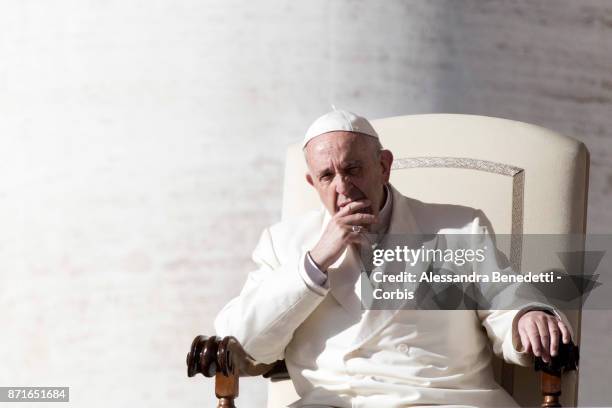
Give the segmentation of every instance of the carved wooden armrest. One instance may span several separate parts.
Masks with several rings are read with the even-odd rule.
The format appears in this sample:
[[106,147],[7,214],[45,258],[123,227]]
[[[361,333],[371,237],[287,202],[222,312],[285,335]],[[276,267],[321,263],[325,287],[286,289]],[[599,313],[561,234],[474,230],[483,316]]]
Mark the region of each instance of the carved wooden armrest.
[[270,364],[257,363],[244,349],[236,338],[229,336],[222,339],[216,336],[208,337],[200,335],[193,340],[190,351],[187,355],[188,376],[193,378],[198,372],[207,377],[215,377],[215,394],[219,400],[217,408],[235,408],[234,401],[239,393],[238,376],[271,376],[275,375],[274,369],[278,370],[276,363]]
[[[207,377],[215,377],[215,394],[219,400],[217,408],[235,408],[234,401],[239,395],[238,376],[257,376],[262,375],[273,380],[289,378],[286,372],[286,367],[283,361],[270,364],[257,363],[243,348],[236,338],[229,336],[222,339],[216,336],[208,337],[200,335],[193,340],[190,351],[187,355],[188,376],[193,378],[198,372]],[[579,349],[572,343],[567,344],[560,344],[558,356],[552,358],[550,363],[545,363],[539,358],[535,358],[535,371],[541,371],[541,387],[543,399],[542,407],[561,407],[559,400],[561,393],[561,377],[564,372],[578,369]]]

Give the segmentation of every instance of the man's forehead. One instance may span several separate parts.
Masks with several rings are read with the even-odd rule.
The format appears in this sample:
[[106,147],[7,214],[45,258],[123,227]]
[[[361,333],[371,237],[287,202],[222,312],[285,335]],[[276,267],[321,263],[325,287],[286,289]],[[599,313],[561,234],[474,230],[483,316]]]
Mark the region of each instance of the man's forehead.
[[362,147],[366,144],[368,136],[354,132],[342,131],[335,131],[322,134],[311,140],[307,146],[306,153],[311,157],[322,156],[320,155],[326,156],[333,152],[342,154],[342,152],[346,154],[363,151]]

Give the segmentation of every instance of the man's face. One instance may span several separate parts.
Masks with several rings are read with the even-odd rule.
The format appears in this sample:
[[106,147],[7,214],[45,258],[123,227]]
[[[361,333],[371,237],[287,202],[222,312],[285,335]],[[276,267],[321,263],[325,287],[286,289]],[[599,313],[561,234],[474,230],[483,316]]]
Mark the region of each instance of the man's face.
[[309,171],[306,176],[307,180],[317,191],[322,202],[331,215],[335,214],[344,206],[351,202],[364,199],[370,200],[372,206],[360,212],[365,212],[378,215],[384,195],[384,185],[389,179],[390,169],[393,157],[390,151],[386,150],[378,152],[373,138],[359,133],[343,131],[334,131],[317,136],[309,142],[305,149],[306,157]]

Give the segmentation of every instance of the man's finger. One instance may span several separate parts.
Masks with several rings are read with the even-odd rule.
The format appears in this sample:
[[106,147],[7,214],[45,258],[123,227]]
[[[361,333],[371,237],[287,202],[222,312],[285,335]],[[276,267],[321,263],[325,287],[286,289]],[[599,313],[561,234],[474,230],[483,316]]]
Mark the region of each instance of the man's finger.
[[542,347],[541,351],[542,359],[546,362],[548,362],[550,358],[549,352],[550,346],[550,336],[547,324],[539,319],[535,319],[535,323],[537,327],[539,334],[539,341]]
[[342,219],[340,222],[349,226],[362,226],[372,224],[376,222],[376,218],[373,214],[359,213],[351,214],[344,217]]
[[562,334],[562,340],[564,344],[568,344],[570,342],[571,338],[569,331],[569,330],[563,321],[559,320],[558,320],[557,324]]
[[548,328],[550,335],[550,356],[556,356],[557,354],[559,344],[560,334],[559,328],[557,326],[557,321],[552,319],[548,323]]
[[536,357],[540,357],[542,354],[542,347],[540,341],[539,332],[534,323],[527,331],[527,333],[531,346],[533,353]]
[[371,205],[371,201],[367,199],[362,199],[364,200],[360,200],[354,201],[344,206],[338,211],[336,215],[340,217],[346,216],[346,215],[354,213],[359,210],[365,208],[369,207]]
[[522,330],[519,330],[519,334],[521,342],[524,352],[528,353],[531,352],[531,346],[528,335]]

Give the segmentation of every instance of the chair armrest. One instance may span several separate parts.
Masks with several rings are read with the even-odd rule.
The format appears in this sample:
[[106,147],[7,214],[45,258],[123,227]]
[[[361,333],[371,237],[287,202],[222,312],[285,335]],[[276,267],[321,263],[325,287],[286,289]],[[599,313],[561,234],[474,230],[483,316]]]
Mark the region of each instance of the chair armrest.
[[[229,336],[222,339],[216,336],[209,337],[200,335],[193,340],[190,351],[187,355],[188,378],[200,373],[207,377],[215,377],[215,393],[219,401],[218,407],[235,407],[234,401],[239,395],[238,376],[257,376],[262,375],[273,380],[288,378],[284,361],[280,361],[270,364],[257,363],[254,358],[247,353],[236,338]],[[539,357],[535,359],[534,369],[541,372],[541,383],[543,399],[542,407],[560,407],[559,398],[561,394],[561,377],[564,372],[578,370],[579,354],[579,348],[571,342],[567,344],[560,344],[558,355],[552,358],[550,363],[544,363]]]
[[560,344],[557,356],[551,358],[550,363],[545,363],[540,357],[536,357],[534,365],[535,371],[541,371],[541,390],[543,399],[542,403],[542,407],[561,407],[559,400],[561,393],[561,379],[564,372],[577,370],[579,361],[579,348],[571,341],[567,344]]
[[215,377],[215,393],[219,401],[219,407],[235,407],[234,400],[239,395],[238,376],[257,376],[262,375],[274,378],[279,374],[280,362],[284,367],[284,361],[270,364],[257,363],[255,359],[246,352],[238,340],[232,336],[222,338],[215,336],[210,337],[199,335],[193,341],[186,360],[188,377],[192,377],[199,373],[207,377]]
[[188,376],[193,378],[198,372],[208,377],[214,376],[219,370],[226,376],[236,373],[241,376],[256,376],[263,375],[275,367],[276,363],[268,364],[259,363],[246,352],[238,340],[232,336],[222,338],[215,336],[210,337],[199,335],[193,340],[191,349],[187,356]]

